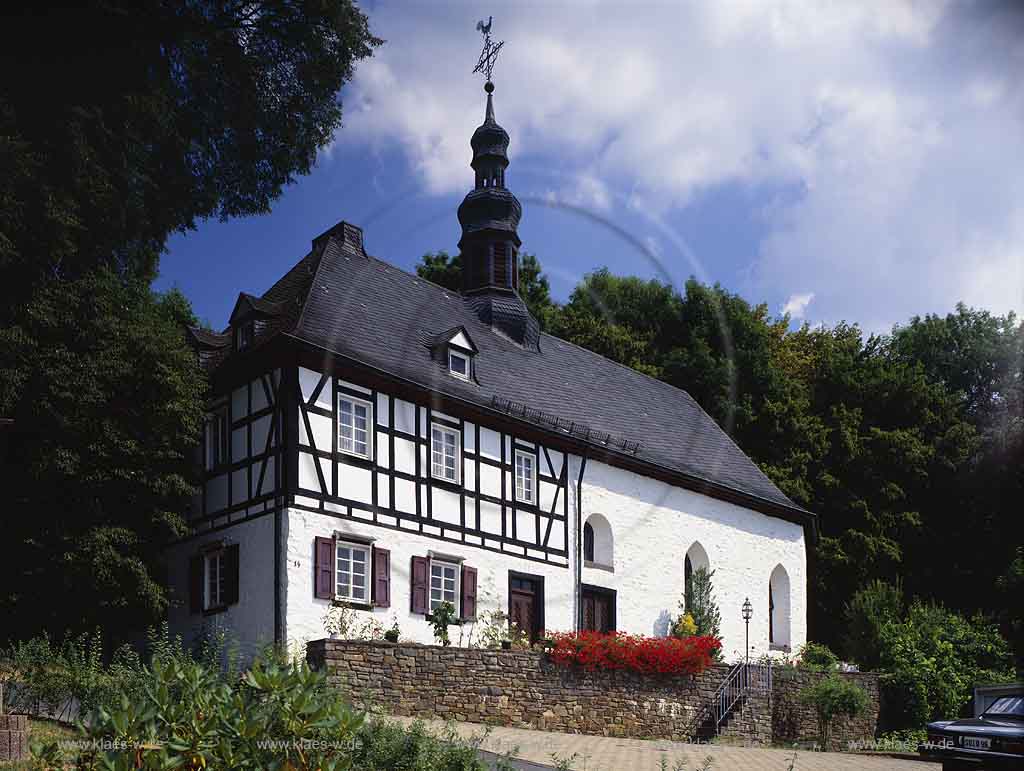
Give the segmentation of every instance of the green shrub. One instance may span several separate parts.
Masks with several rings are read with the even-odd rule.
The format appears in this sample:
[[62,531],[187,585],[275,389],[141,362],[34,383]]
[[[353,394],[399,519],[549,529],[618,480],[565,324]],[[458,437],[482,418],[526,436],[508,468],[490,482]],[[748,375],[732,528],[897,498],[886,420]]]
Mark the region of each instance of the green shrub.
[[430,616],[431,623],[433,627],[433,634],[436,641],[441,645],[446,647],[450,645],[450,639],[448,631],[448,627],[455,618],[456,614],[455,608],[451,602],[444,601],[434,608]]
[[884,706],[883,723],[886,729],[919,729],[929,720],[957,718],[969,701],[975,684],[1008,681],[1013,675],[1012,656],[1008,645],[994,625],[979,615],[969,620],[938,605],[916,601],[910,606],[905,620],[887,623],[881,630],[881,668],[886,674],[882,681]]
[[882,655],[881,630],[886,624],[902,619],[904,611],[902,586],[899,581],[894,585],[876,579],[857,592],[845,607],[845,633],[843,637],[843,649],[847,657],[858,664],[863,671],[876,671],[881,664]]
[[353,766],[363,771],[390,771],[397,768],[406,771],[485,771],[486,767],[479,757],[478,750],[482,735],[468,741],[460,739],[449,726],[439,738],[431,735],[419,721],[406,728],[397,723],[381,719],[367,720],[358,732]]
[[837,675],[833,674],[801,690],[801,700],[815,708],[818,720],[820,740],[823,748],[828,748],[834,720],[839,717],[855,717],[863,712],[867,705],[868,699],[866,692],[856,684]]
[[[102,705],[112,709],[120,703],[120,693],[144,687],[143,658],[128,645],[121,646],[107,659],[101,633],[97,630],[90,635],[67,636],[61,643],[54,643],[45,635],[14,643],[0,654],[0,678],[15,686],[6,688],[11,711],[35,714],[49,714],[62,719],[73,719],[72,709],[76,707],[79,715],[87,715]],[[237,652],[222,632],[203,637],[197,647],[197,658],[213,667],[224,669],[227,675],[237,674]],[[172,638],[166,623],[149,631],[147,641],[150,658],[163,661],[193,661],[193,654],[185,650],[180,637]]]
[[799,656],[798,668],[814,672],[835,672],[838,668],[838,658],[826,645],[812,642],[808,642],[802,646]]
[[671,632],[672,636],[679,639],[684,639],[688,637],[696,635],[697,631],[697,625],[690,613],[683,613],[675,622],[672,627]]
[[[363,723],[363,714],[352,711],[322,673],[311,670],[303,663],[282,664],[278,661],[258,659],[243,678],[225,678],[225,670],[196,661],[155,658],[151,668],[144,668],[145,687],[122,692],[116,708],[98,707],[80,728],[81,737],[99,749],[85,750],[63,761],[87,768],[100,767],[118,771],[133,769],[257,768],[288,767],[296,769],[353,769],[357,734]],[[52,764],[61,749],[52,744],[32,747],[34,755]]]

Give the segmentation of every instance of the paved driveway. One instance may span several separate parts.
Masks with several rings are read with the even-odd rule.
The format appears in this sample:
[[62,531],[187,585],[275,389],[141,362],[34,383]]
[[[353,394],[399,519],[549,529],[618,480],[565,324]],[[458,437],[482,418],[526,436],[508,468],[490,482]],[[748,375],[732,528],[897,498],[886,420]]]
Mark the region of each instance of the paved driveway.
[[[515,757],[549,766],[554,765],[553,752],[560,758],[577,757],[572,767],[578,771],[661,771],[663,756],[670,771],[682,760],[686,771],[697,771],[708,756],[712,758],[711,771],[789,771],[794,752],[785,750],[709,745],[694,745],[658,740],[623,739],[500,727],[493,727],[480,748],[499,754],[511,752]],[[798,752],[793,767],[794,771],[937,771],[941,766],[929,762],[842,753]],[[486,730],[482,725],[469,723],[455,723],[456,730],[463,738],[477,735]],[[432,728],[441,729],[445,723],[426,721]],[[412,723],[410,718],[394,718],[405,723]]]

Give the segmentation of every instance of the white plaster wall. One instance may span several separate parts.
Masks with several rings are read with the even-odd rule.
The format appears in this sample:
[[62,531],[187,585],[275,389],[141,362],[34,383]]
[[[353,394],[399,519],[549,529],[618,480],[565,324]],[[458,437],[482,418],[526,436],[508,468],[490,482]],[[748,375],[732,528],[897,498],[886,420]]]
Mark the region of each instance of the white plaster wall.
[[[704,547],[714,572],[714,592],[722,617],[723,656],[730,661],[743,657],[744,627],[740,608],[748,596],[755,611],[750,623],[751,655],[768,652],[768,583],[774,567],[782,563],[790,578],[790,643],[794,651],[806,641],[806,553],[802,526],[588,459],[582,489],[583,521],[592,513],[601,513],[612,526],[614,545],[614,571],[582,567],[582,582],[617,590],[617,629],[649,635],[665,635],[670,619],[677,618],[683,590],[683,560],[688,549],[697,540]],[[573,459],[569,478],[574,481],[578,473],[578,460]]]
[[[335,531],[377,538],[376,545],[390,551],[391,579],[391,607],[357,612],[363,618],[372,614],[388,629],[397,618],[403,639],[426,643],[434,643],[432,628],[423,615],[410,613],[410,582],[411,560],[412,556],[425,556],[431,551],[465,557],[465,564],[478,570],[478,614],[497,608],[508,611],[508,572],[512,570],[544,577],[545,625],[550,630],[569,630],[573,629],[574,607],[572,572],[567,568],[548,565],[463,544],[447,542],[410,532],[391,529],[305,510],[288,509],[285,515],[284,538],[287,544],[284,599],[286,611],[285,637],[290,647],[311,640],[326,637],[322,620],[330,604],[328,600],[314,598],[314,537],[332,537]],[[453,644],[458,644],[460,631],[468,638],[470,625],[450,627],[449,632]]]
[[[274,642],[274,514],[267,515],[177,544],[168,550],[168,577],[172,603],[167,614],[171,635],[181,635],[187,644],[193,641],[203,629],[227,629],[244,656],[250,657],[264,645]],[[206,616],[189,612],[189,558],[200,551],[204,545],[217,541],[239,545],[239,602],[230,606],[223,612]]]

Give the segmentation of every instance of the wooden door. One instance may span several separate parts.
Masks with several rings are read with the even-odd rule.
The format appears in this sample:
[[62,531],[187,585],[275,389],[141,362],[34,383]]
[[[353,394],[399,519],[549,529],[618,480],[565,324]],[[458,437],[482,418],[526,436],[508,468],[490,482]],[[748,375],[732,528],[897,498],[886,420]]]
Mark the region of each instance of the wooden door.
[[583,589],[581,593],[581,628],[586,631],[595,631],[604,633],[614,631],[615,627],[614,606],[614,594],[610,592]]
[[509,624],[515,624],[529,635],[531,642],[536,641],[541,631],[540,615],[542,598],[542,591],[538,581],[534,579],[520,576],[511,576],[509,590]]

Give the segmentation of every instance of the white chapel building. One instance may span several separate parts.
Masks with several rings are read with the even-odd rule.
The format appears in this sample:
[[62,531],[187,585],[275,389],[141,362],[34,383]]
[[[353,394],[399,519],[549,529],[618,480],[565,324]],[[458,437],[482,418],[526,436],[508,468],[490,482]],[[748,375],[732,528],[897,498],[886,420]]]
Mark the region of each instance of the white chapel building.
[[743,657],[745,627],[740,608],[748,597],[754,610],[749,626],[750,654],[797,649],[807,638],[807,539],[814,536],[815,516],[787,499],[686,392],[542,332],[517,292],[520,204],[506,185],[508,134],[496,123],[489,82],[485,119],[471,139],[475,184],[459,208],[462,293],[438,286],[368,254],[359,228],[343,221],[313,240],[311,250],[262,295],[240,294],[225,331],[188,330],[214,393],[201,449],[204,477],[191,511],[191,535],[168,551],[172,630],[190,638],[211,628],[227,628],[247,649],[274,642],[292,645],[325,636],[323,617],[332,604],[345,603],[389,626],[397,619],[403,638],[432,643],[431,608],[449,600],[465,626],[485,611],[501,608],[534,637],[547,630],[595,629],[664,636],[678,615],[688,569],[712,568],[726,660]]

